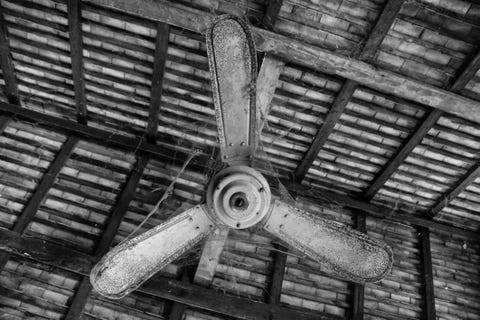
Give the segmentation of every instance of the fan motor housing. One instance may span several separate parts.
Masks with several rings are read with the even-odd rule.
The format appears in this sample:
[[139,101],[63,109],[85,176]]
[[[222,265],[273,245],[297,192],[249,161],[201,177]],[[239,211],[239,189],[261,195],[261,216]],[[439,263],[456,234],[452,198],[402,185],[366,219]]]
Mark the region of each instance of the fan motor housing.
[[216,222],[235,229],[242,229],[250,227],[261,221],[267,214],[269,210],[271,201],[271,191],[268,183],[261,173],[254,169],[246,166],[232,166],[224,169],[214,176],[209,185],[207,191],[207,205],[209,213]]

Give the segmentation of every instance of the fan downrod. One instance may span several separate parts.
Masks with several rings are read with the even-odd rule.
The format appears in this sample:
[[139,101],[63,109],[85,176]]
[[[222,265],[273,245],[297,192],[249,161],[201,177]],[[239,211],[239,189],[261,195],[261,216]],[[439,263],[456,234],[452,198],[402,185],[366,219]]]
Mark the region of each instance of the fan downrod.
[[243,229],[251,227],[261,221],[269,212],[271,200],[271,191],[268,183],[261,173],[254,169],[247,166],[239,165],[225,168],[218,173],[212,178],[208,187],[206,196],[208,212],[210,216],[217,224],[224,225],[236,229]]

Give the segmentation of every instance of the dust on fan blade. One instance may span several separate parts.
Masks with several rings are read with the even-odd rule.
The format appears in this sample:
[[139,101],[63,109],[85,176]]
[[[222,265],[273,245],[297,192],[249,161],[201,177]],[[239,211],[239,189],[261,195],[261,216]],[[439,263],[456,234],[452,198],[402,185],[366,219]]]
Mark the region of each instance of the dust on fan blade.
[[196,206],[184,212],[134,238],[126,241],[115,247],[104,256],[91,271],[90,278],[93,288],[99,293],[104,296],[115,299],[121,298],[137,288],[157,272],[206,237],[215,230],[216,226],[207,214],[204,206]]

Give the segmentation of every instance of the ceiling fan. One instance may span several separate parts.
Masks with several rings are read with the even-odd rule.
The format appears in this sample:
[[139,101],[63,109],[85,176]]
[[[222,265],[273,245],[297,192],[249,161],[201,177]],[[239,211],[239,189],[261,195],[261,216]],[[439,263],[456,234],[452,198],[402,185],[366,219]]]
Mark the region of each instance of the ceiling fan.
[[257,113],[255,104],[256,52],[248,26],[241,18],[225,15],[217,18],[207,30],[207,50],[213,89],[215,110],[222,161],[227,166],[212,178],[207,189],[205,204],[195,206],[152,229],[115,247],[102,258],[91,271],[90,278],[93,288],[100,294],[113,299],[121,298],[137,288],[158,271],[221,227],[241,229],[257,226],[326,266],[332,275],[356,282],[375,282],[383,278],[390,271],[393,261],[393,255],[390,247],[344,225],[303,211],[286,201],[272,199],[270,187],[263,175],[251,166],[257,143]]

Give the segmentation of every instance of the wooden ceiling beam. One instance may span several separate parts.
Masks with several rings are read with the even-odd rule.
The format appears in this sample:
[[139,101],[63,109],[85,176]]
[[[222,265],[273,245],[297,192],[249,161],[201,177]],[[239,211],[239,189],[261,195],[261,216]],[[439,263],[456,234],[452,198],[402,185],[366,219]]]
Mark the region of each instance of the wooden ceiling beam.
[[[320,312],[306,311],[279,306],[274,306],[244,298],[225,295],[222,291],[204,288],[200,286],[172,279],[157,276],[138,289],[138,291],[164,299],[173,301],[193,307],[225,315],[234,315],[238,318],[248,320],[289,320],[293,319],[304,320],[344,320],[344,318]],[[81,252],[54,243],[31,237],[23,237],[17,233],[4,229],[0,229],[0,251],[30,259],[40,263],[59,268],[87,277],[97,258]]]
[[[31,122],[42,124],[56,131],[65,132],[69,134],[75,134],[87,141],[96,141],[102,145],[115,146],[126,150],[138,152],[139,151],[144,152],[152,157],[167,158],[180,164],[186,159],[191,151],[191,149],[174,146],[162,141],[160,145],[149,144],[141,139],[134,139],[112,134],[112,132],[76,123],[76,122],[59,118],[31,110],[17,107],[6,103],[0,102],[0,111],[16,117],[25,119]],[[322,204],[321,199],[331,199],[331,201],[344,207],[356,209],[363,211],[374,217],[381,218],[385,218],[401,222],[408,222],[414,225],[427,227],[433,229],[459,235],[476,241],[480,240],[479,235],[472,231],[433,221],[390,208],[369,203],[364,200],[356,198],[352,196],[347,197],[330,192],[319,190],[297,183],[285,180],[281,180],[282,184],[286,186],[289,191],[295,192],[317,203]],[[206,164],[197,163],[199,167]],[[273,178],[272,182],[278,181]]]
[[480,68],[480,49],[476,54],[468,63],[465,67],[458,75],[454,80],[453,83],[450,88],[453,91],[457,92],[465,88],[465,87],[469,81],[473,78]]
[[391,27],[405,1],[406,0],[389,0],[384,7],[380,16],[377,21],[377,22],[369,36],[361,52],[358,57],[360,60],[368,62],[374,57],[377,51]]
[[274,254],[274,265],[273,272],[268,292],[268,303],[272,305],[279,305],[281,296],[283,280],[284,279],[286,264],[287,260],[288,248],[280,244],[274,244],[275,253]]
[[[294,172],[294,177],[297,182],[301,182],[305,177],[309,169],[317,157],[318,154],[332,132],[341,115],[342,115],[348,103],[351,99],[358,85],[357,81],[347,80],[343,85],[333,103],[329,111],[323,124],[316,134],[314,139],[302,161]],[[405,0],[389,0],[386,4],[383,10],[367,40],[365,45],[360,52],[355,55],[360,59],[366,61],[370,61],[374,56],[399,12]]]
[[168,44],[169,40],[170,26],[167,24],[159,22],[157,25],[157,30],[155,50],[151,86],[151,91],[149,113],[147,124],[146,135],[148,141],[152,142],[156,141],[158,129],[160,107],[162,95],[164,74],[167,57]]
[[87,109],[86,104],[85,83],[83,57],[83,45],[82,26],[81,5],[81,1],[75,0],[67,0],[68,23],[70,46],[71,67],[72,71],[73,84],[75,96],[75,100],[77,111],[77,121],[83,124],[87,124]]
[[[162,141],[158,140],[156,144],[148,143],[144,138],[133,138],[117,135],[113,132],[97,128],[56,117],[51,116],[47,114],[29,109],[22,108],[6,103],[0,101],[0,111],[8,115],[27,120],[30,122],[44,125],[61,132],[71,135],[77,135],[84,139],[97,142],[101,144],[115,147],[131,151],[133,150],[147,153],[154,156],[161,158],[171,157],[173,159],[177,159],[178,163],[182,163],[188,156],[192,152],[190,148],[179,146],[174,146],[168,143],[166,138]],[[204,165],[204,163],[197,164],[195,157],[191,164]],[[208,153],[204,155],[210,156]]]
[[16,79],[15,72],[10,49],[7,25],[4,19],[4,15],[3,10],[0,4],[0,65],[2,72],[2,76],[5,83],[4,92],[10,104],[20,105],[20,101],[19,96],[18,87]]
[[[365,285],[356,283],[353,283],[353,292],[352,315],[352,320],[364,320],[364,311]],[[365,233],[367,232],[366,223],[366,217],[365,213],[361,212],[357,212],[357,214],[355,217],[355,229],[361,232]]]
[[453,186],[446,194],[437,200],[437,201],[427,213],[432,217],[436,216],[440,212],[468,186],[480,176],[480,162],[478,162],[455,184]]
[[[95,256],[96,260],[100,260],[102,256],[108,252],[123,218],[127,212],[130,204],[136,194],[136,190],[140,180],[148,161],[148,156],[139,156],[135,164],[132,169],[125,185],[117,199],[119,199],[113,210],[111,215],[106,224],[105,230],[103,230],[101,239],[99,241],[95,251]],[[65,319],[68,320],[73,320],[80,319],[92,289],[89,276],[84,276],[75,294],[71,303]]]
[[[28,225],[32,220],[47,194],[53,185],[58,175],[73,151],[79,139],[76,137],[69,137],[63,145],[52,163],[44,174],[35,191],[28,201],[21,214],[16,221],[12,229],[12,231],[18,234],[23,234]],[[5,266],[9,259],[9,254],[1,251],[0,256],[0,273]]]
[[294,177],[297,182],[301,182],[305,177],[309,169],[313,163],[321,149],[327,140],[344,111],[354,92],[358,85],[355,81],[347,80],[343,85],[339,93],[336,97],[328,113],[322,126],[318,131],[302,161],[294,172]]
[[405,141],[405,142],[396,154],[380,172],[372,182],[364,194],[364,199],[371,200],[377,192],[410,154],[415,147],[421,142],[428,132],[435,124],[443,113],[441,110],[435,109],[428,114],[422,122],[418,125],[409,139]]
[[[322,49],[316,46],[260,28],[252,27],[252,33],[257,50],[275,55],[289,61],[305,66],[314,70],[318,70],[352,80],[379,91],[388,93],[457,115],[461,117],[467,117],[471,120],[480,123],[480,113],[479,102],[473,100],[423,82],[389,71],[377,67],[341,54]],[[132,14],[141,16],[145,18],[163,22],[203,34],[215,15],[210,13],[187,7],[176,3],[151,0],[137,1],[115,0],[87,0],[92,3],[116,10],[120,10]]]
[[[410,137],[402,146],[393,158],[393,159],[389,161],[387,166],[383,168],[373,181],[370,186],[364,194],[364,199],[371,200],[377,192],[386,182],[390,177],[398,168],[418,144],[420,144],[423,139],[428,133],[429,130],[433,127],[444,112],[438,109],[432,109]],[[449,86],[449,90],[457,92],[463,89],[465,86],[476,73],[480,67],[480,50],[470,61],[464,69],[459,72],[455,81]],[[442,205],[446,205],[452,198],[449,197],[455,195],[455,187],[451,189],[453,193],[448,195],[437,202],[433,207],[430,213],[434,215],[440,211]],[[470,175],[468,172],[464,178],[467,181],[471,179]],[[445,199],[449,199],[446,203]]]
[[420,227],[420,243],[421,263],[423,279],[422,278],[423,285],[424,307],[424,320],[435,320],[436,318],[435,298],[433,278],[432,263],[431,251],[430,244],[430,232],[428,228]]

